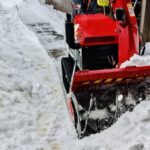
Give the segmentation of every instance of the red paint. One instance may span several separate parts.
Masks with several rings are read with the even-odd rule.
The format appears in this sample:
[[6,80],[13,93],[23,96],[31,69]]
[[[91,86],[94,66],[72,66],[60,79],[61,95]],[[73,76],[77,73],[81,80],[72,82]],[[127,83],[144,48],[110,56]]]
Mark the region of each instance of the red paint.
[[150,76],[150,66],[145,66],[143,67],[130,67],[117,69],[113,69],[97,70],[91,71],[87,70],[81,71],[77,71],[74,76],[73,84],[72,88],[73,92],[75,89],[76,91],[78,87],[80,87],[83,82],[93,82],[99,80],[115,79],[120,78],[126,79],[130,78],[145,77]]

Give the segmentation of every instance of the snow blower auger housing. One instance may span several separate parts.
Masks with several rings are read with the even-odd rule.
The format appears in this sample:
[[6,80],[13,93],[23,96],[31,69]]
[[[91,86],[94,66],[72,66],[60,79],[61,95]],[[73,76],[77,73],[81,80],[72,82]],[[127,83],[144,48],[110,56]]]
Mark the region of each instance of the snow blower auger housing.
[[127,111],[132,111],[137,104],[146,99],[146,92],[150,87],[150,66],[142,66],[138,67],[136,66],[121,68],[120,65],[124,62],[128,60],[135,54],[143,55],[143,51],[139,48],[142,42],[138,32],[138,27],[131,0],[109,0],[104,1],[98,0],[95,5],[93,0],[92,5],[88,8],[83,4],[72,3],[72,16],[67,13],[67,19],[65,24],[66,30],[66,41],[69,47],[69,53],[68,57],[64,57],[61,62],[62,66],[62,73],[63,81],[67,94],[67,105],[71,119],[74,123],[79,139],[90,134],[99,132],[111,126],[121,114]]

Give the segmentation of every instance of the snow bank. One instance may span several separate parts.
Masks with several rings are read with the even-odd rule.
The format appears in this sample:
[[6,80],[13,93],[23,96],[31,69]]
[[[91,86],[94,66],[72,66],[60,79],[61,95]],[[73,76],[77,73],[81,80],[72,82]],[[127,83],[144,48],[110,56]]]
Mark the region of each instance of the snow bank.
[[25,0],[13,0],[13,3],[12,0],[1,0],[0,3],[2,5],[3,9],[7,9],[7,10],[16,6],[18,6]]
[[130,58],[131,59],[126,61],[122,64],[121,65],[120,67],[123,68],[129,66],[146,66],[150,65],[150,43],[146,43],[146,46],[145,55],[143,56],[136,55],[136,54]]
[[45,23],[49,23],[50,21],[51,26],[59,33],[61,34],[64,33],[64,25],[65,17],[65,13],[59,12],[61,11],[54,10],[52,4],[51,6],[47,5],[42,5],[36,0],[27,0],[22,3],[22,4],[19,8],[19,15],[20,15],[22,19],[25,24],[30,24]]
[[[45,51],[34,34],[28,30],[26,26],[22,23],[18,16],[16,7],[10,7],[11,3],[8,7],[4,7],[4,1],[0,1],[0,66],[0,150],[38,150],[44,146],[47,142],[49,138],[51,132],[55,133],[53,126],[55,124],[55,120],[59,120],[60,115],[63,119],[65,113],[63,113],[64,109],[62,107],[64,101],[60,98],[63,97],[61,87],[55,68],[54,64]],[[53,115],[55,112],[54,108],[62,112],[62,115],[57,114]],[[18,1],[19,3],[22,1]]]
[[120,67],[123,68],[129,66],[146,66],[150,65],[150,56],[140,56],[135,54],[134,56],[130,58],[131,59],[123,63]]

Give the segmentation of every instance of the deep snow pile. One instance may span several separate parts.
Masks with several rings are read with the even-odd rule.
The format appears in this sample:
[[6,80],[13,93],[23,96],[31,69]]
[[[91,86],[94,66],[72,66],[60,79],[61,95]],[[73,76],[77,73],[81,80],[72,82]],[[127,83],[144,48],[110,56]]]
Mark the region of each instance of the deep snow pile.
[[20,5],[19,10],[19,14],[23,20],[25,24],[33,24],[42,23],[46,23],[50,22],[51,25],[55,30],[56,31],[61,34],[64,34],[64,22],[65,14],[59,11],[55,10],[54,11],[52,4],[51,6],[45,5],[41,5],[38,0],[26,0]]
[[[48,141],[50,134],[55,135],[54,124],[57,125],[54,120],[59,120],[59,116],[63,118],[66,113],[62,107],[64,103],[62,99],[63,96],[60,83],[53,63],[43,48],[34,34],[28,30],[26,26],[19,19],[16,7],[14,7],[9,3],[8,9],[6,5],[3,0],[3,5],[1,5],[0,10],[0,150],[38,150],[44,146]],[[63,113],[61,114],[56,114],[55,110],[50,108],[56,108]],[[54,112],[55,116],[52,116]]]
[[[27,29],[27,27],[23,24],[18,16],[17,10],[23,7],[27,11],[30,6],[20,0],[6,0],[1,2],[0,3],[4,5],[0,7],[0,149],[3,150],[149,150],[150,148],[150,101],[143,102],[135,108],[134,112],[130,113],[130,112],[125,113],[114,125],[100,134],[92,135],[81,140],[78,140],[73,126],[69,120],[59,79],[52,60],[48,56],[46,52],[40,44],[35,35]],[[29,9],[29,10],[34,10],[32,18],[36,18],[36,22],[40,22],[49,16],[57,17],[59,13],[46,7],[42,9],[50,12],[49,15],[43,13],[39,20],[38,15],[39,17],[38,9],[40,5],[37,0],[28,0],[28,2],[36,3],[34,9]],[[49,20],[54,26],[54,28],[60,29],[58,24],[52,18]],[[21,12],[25,18],[26,22],[32,21],[30,17],[26,17],[26,11]],[[148,53],[150,52],[150,46],[147,44]],[[136,62],[140,62],[140,58],[138,58]],[[150,100],[149,95],[146,100]],[[141,58],[143,59],[147,59],[146,57]]]
[[[36,33],[38,33],[37,36],[44,47],[48,52],[50,54],[53,50],[60,51],[60,50],[62,51],[66,50],[66,44],[64,40],[59,40],[59,36],[57,39],[56,35],[63,37],[65,30],[64,32],[65,17],[65,13],[63,13],[54,9],[52,5],[51,6],[47,5],[42,5],[36,0],[26,0],[25,2],[24,0],[18,8],[18,12],[21,19],[24,23]],[[54,36],[52,35],[50,34],[54,34]],[[46,31],[48,32],[45,32]]]
[[150,43],[146,43],[146,47],[145,45],[146,48],[145,55],[143,56],[136,55],[136,54],[129,59],[131,60],[128,60],[122,64],[121,63],[121,68],[123,68],[127,66],[146,66],[150,65],[150,49],[149,51],[150,47]]

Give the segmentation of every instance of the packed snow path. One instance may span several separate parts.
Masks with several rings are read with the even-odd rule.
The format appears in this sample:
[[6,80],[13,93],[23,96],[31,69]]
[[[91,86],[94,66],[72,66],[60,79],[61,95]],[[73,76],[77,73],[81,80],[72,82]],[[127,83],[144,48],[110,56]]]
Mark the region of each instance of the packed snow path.
[[64,42],[64,37],[63,35],[56,32],[50,24],[51,23],[38,23],[36,24],[29,24],[27,25],[29,28],[30,29],[35,33],[36,33],[37,36],[39,40],[43,46],[47,51],[49,54],[50,55],[51,55],[56,58],[61,56],[64,55],[64,51],[66,50],[64,46],[65,45]]

